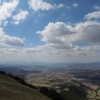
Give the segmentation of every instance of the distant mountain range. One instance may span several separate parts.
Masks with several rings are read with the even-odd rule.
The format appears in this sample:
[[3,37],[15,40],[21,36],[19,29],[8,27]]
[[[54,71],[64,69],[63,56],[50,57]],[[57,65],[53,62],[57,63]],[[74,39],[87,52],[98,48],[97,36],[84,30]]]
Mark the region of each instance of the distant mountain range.
[[85,66],[84,67],[86,66],[93,67],[97,66],[98,68],[100,66],[100,62],[96,62],[84,63],[77,63],[79,62],[75,63],[77,62],[73,63],[52,63],[38,62],[3,62],[1,63],[0,64],[0,65],[5,66],[11,66],[9,67],[13,66],[11,67],[18,66],[32,66],[45,67],[76,67],[81,66],[79,67],[83,66],[81,67]]

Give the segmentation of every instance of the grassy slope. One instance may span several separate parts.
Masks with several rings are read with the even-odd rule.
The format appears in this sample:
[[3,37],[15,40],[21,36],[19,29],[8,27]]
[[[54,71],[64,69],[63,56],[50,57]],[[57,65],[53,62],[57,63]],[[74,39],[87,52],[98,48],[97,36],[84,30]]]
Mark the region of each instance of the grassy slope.
[[15,80],[5,75],[0,74],[0,100],[52,100],[48,98],[41,94],[35,90],[31,88],[25,86],[19,83]]

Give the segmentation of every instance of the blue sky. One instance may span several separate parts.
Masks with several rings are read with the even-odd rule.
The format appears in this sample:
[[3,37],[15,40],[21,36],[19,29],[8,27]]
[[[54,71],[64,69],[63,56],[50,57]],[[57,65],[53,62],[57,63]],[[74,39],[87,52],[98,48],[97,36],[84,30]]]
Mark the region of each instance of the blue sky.
[[100,61],[100,0],[23,0],[0,0],[0,62],[14,62],[12,61],[18,62],[22,61],[31,62],[61,62],[65,63],[74,62],[93,62]]

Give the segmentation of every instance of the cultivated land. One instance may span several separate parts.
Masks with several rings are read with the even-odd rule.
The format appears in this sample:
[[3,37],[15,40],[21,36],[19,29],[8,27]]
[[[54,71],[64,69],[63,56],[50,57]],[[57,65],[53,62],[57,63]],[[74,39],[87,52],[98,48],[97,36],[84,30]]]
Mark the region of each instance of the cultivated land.
[[69,91],[69,87],[73,85],[80,86],[84,88],[87,92],[87,100],[100,100],[100,65],[96,66],[94,64],[91,68],[91,66],[86,66],[82,67],[84,66],[67,67],[52,67],[54,68],[48,67],[39,67],[41,66],[35,67],[34,66],[28,67],[23,67],[17,68],[17,66],[14,70],[14,68],[11,68],[11,70],[7,70],[5,66],[6,73],[7,72],[11,72],[12,74],[20,76],[24,78],[26,82],[31,84],[37,87],[52,87],[60,93],[62,90]]

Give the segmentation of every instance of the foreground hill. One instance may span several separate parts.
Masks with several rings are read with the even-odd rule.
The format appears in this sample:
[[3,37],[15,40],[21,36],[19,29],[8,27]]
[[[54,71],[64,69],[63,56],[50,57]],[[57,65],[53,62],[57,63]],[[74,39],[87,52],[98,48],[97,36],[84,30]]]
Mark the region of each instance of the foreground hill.
[[53,88],[41,87],[37,87],[30,85],[24,81],[24,79],[17,77],[19,76],[14,76],[10,74],[5,74],[5,72],[1,71],[0,72],[0,100],[52,100],[50,99],[55,100],[87,100],[86,98],[87,94],[86,90],[84,86],[82,86],[82,83],[80,86],[74,85],[69,86],[68,91],[66,91],[62,89],[61,90],[59,93]]
[[6,75],[0,74],[0,100],[52,100],[50,99],[42,94],[41,94],[37,91],[31,88],[24,85],[23,85],[17,81],[10,77]]

